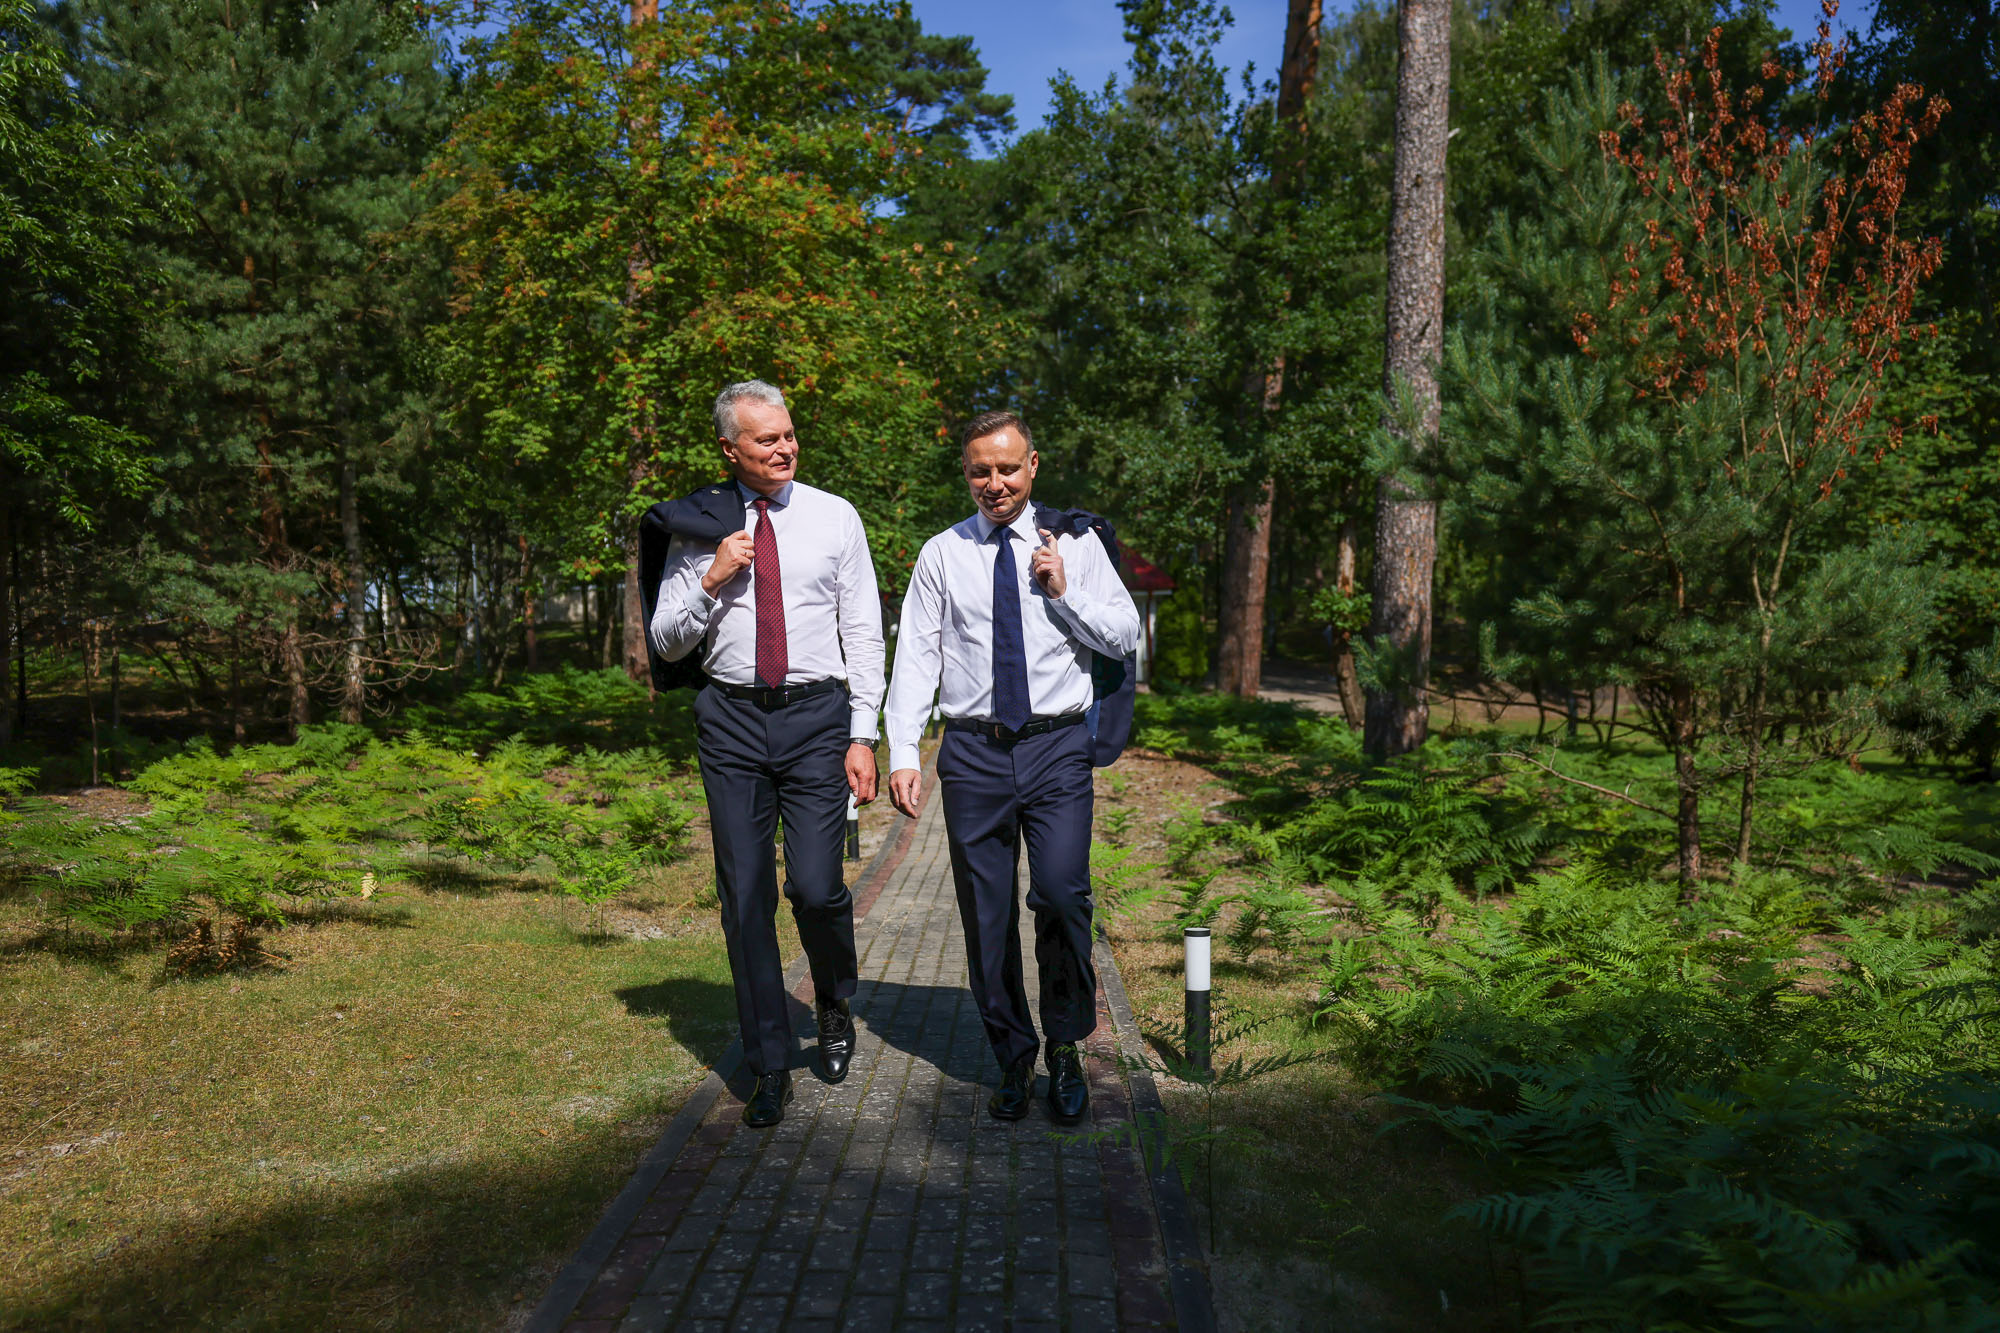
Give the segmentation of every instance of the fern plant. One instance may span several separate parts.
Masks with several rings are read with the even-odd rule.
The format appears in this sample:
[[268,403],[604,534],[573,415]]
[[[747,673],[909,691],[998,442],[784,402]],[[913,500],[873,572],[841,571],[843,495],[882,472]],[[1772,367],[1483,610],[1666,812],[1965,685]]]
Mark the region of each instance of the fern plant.
[[1530,881],[1505,908],[1460,897],[1433,923],[1366,880],[1355,884],[1341,936],[1327,950],[1320,1015],[1358,1066],[1398,1090],[1391,1102],[1459,1137],[1505,1176],[1506,1187],[1463,1208],[1464,1216],[1533,1256],[1546,1322],[1585,1327],[1973,1328],[1991,1326],[2000,1276],[2000,1214],[1983,1203],[2000,1183],[2000,1090],[1995,951],[1957,936],[1937,902],[1918,899],[1886,912],[1831,916],[1825,894],[1786,874],[1744,874],[1683,905],[1671,884],[1621,876],[1589,860]]

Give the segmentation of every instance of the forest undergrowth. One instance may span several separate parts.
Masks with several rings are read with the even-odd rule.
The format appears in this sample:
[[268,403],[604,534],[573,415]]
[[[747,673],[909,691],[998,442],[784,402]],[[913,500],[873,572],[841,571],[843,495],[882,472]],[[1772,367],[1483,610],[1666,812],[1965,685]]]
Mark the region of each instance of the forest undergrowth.
[[69,757],[0,771],[0,825],[6,833],[0,868],[9,892],[39,901],[51,943],[82,950],[124,947],[166,937],[181,941],[168,963],[177,970],[211,970],[266,958],[251,932],[282,928],[289,912],[344,900],[366,901],[391,881],[439,882],[467,876],[509,878],[597,908],[685,851],[700,797],[683,757],[670,746],[639,744],[655,717],[644,690],[617,674],[567,670],[405,712],[392,730],[333,722],[303,729],[296,742],[241,746],[222,752],[204,736],[139,763],[125,789],[145,803],[134,810],[82,811],[58,798],[33,795],[44,767],[63,771]]
[[[1666,758],[1641,746],[1578,744],[1532,750],[1505,730],[1440,739],[1386,768],[1370,768],[1342,722],[1290,707],[1203,696],[1153,696],[1142,705],[1138,743],[1213,771],[1228,795],[1207,809],[1184,803],[1147,842],[1114,798],[1099,820],[1098,891],[1110,915],[1163,941],[1201,923],[1218,934],[1218,1004],[1259,1037],[1243,1046],[1289,1081],[1291,1104],[1361,1088],[1386,1136],[1457,1143],[1466,1190],[1437,1207],[1518,1263],[1518,1285],[1495,1280],[1490,1293],[1524,1323],[1593,1328],[1974,1329],[2000,1316],[2000,924],[1995,793],[1932,768],[1891,761],[1805,765],[1768,784],[1751,860],[1683,894],[1674,880],[1672,824],[1611,793],[1647,798],[1672,786]],[[1285,1161],[1285,1120],[1245,1111],[1248,1156]],[[1329,1212],[1315,1223],[1328,1247],[1383,1220],[1379,1212],[1349,1226]],[[1168,1021],[1154,1034],[1168,1071],[1195,1078],[1175,1055],[1185,1036]],[[1732,791],[1713,790],[1714,827],[1734,833]],[[1218,1050],[1224,1085],[1259,1061]],[[1214,1135],[1212,1115],[1177,1127],[1184,1140]],[[1252,1088],[1201,1091],[1255,1101]]]

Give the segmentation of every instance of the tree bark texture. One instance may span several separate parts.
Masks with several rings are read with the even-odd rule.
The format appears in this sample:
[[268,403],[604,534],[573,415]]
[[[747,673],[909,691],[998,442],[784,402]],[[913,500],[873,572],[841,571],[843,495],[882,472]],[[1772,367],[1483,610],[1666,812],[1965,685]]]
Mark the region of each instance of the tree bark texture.
[[1669,734],[1677,787],[1677,807],[1676,818],[1679,888],[1682,902],[1694,900],[1702,868],[1702,857],[1699,808],[1700,784],[1695,762],[1695,751],[1698,740],[1695,693],[1688,681],[1675,681],[1669,691]]
[[[1359,681],[1350,629],[1342,628],[1335,631],[1333,668],[1345,720],[1354,731],[1364,729],[1366,702]],[[1335,577],[1337,590],[1345,597],[1352,597],[1356,584],[1357,540],[1356,522],[1351,515],[1342,520],[1337,541]]]
[[[623,666],[629,678],[651,687],[650,661],[646,649],[636,516],[625,533],[626,565],[622,600]],[[650,430],[634,426],[632,439],[633,453],[628,468],[628,480],[635,490],[651,480],[655,450]],[[628,17],[633,28],[659,20],[659,0],[629,0]],[[626,300],[628,309],[636,304],[643,259],[636,243],[628,258],[628,281]],[[631,121],[630,132],[634,144],[650,133],[655,122],[652,108],[645,108]],[[638,73],[651,70],[651,62],[643,62],[637,67]],[[652,162],[641,165],[642,172],[653,169]]]
[[617,584],[614,580],[601,579],[593,583],[593,593],[596,604],[600,638],[600,667],[607,670],[613,667],[618,617],[613,614],[611,604]]
[[81,631],[81,644],[83,660],[84,691],[89,729],[91,752],[91,783],[93,787],[101,785],[100,743],[98,714],[96,700],[101,654],[100,626],[95,619],[83,619]]
[[640,584],[639,547],[635,526],[626,536],[626,568],[623,583],[623,655],[626,674],[631,680],[651,683],[650,665],[645,646],[645,628]]
[[241,682],[241,640],[239,619],[238,629],[232,631],[230,642],[230,667],[228,691],[228,702],[232,740],[235,745],[241,746],[246,740],[246,726],[244,718]]
[[280,661],[287,685],[288,702],[287,719],[289,737],[296,741],[301,729],[310,724],[310,698],[302,635],[297,619],[297,604],[293,602],[293,619],[285,626],[280,642]]
[[533,591],[531,547],[525,534],[516,534],[520,561],[521,604],[524,635],[524,662],[526,670],[532,671],[538,668],[538,649],[536,625],[537,609]]
[[[1440,417],[1436,370],[1441,359],[1444,306],[1445,169],[1448,134],[1451,5],[1448,0],[1401,0],[1398,12],[1399,59],[1387,273],[1385,387],[1389,428],[1400,433],[1409,425],[1399,408],[1406,393],[1419,411],[1413,452],[1420,454],[1436,434]],[[1423,743],[1428,721],[1426,690],[1431,642],[1432,581],[1435,558],[1435,505],[1392,474],[1378,484],[1371,634],[1375,650],[1396,661],[1389,688],[1368,692],[1365,747],[1377,757],[1405,753]]]
[[340,519],[346,564],[345,633],[345,667],[341,700],[341,718],[345,723],[360,724],[365,712],[364,645],[366,630],[363,608],[366,589],[358,511],[356,474],[352,455],[344,452],[340,463],[339,492]]
[[1768,654],[1772,631],[1767,620],[1763,633],[1746,731],[1747,753],[1740,794],[1738,829],[1734,859],[1739,864],[1748,865],[1750,858],[1759,773],[1761,765],[1767,703],[1768,668],[1763,654]]
[[[1274,482],[1267,474],[1232,489],[1228,499],[1220,620],[1218,683],[1222,690],[1243,697],[1255,697],[1260,691],[1264,627],[1269,578],[1270,532],[1274,503]],[[1273,167],[1273,194],[1280,202],[1296,193],[1309,127],[1308,108],[1318,69],[1322,7],[1321,0],[1289,0],[1277,109],[1280,139]],[[1266,366],[1248,375],[1245,387],[1254,420],[1267,424],[1282,400],[1286,360],[1281,352]]]
[[[16,710],[15,721],[21,736],[25,737],[29,724],[29,695],[26,670],[26,655],[27,631],[18,625],[16,631],[20,644],[20,650],[15,657]],[[11,528],[7,534],[9,555],[10,585],[14,591],[15,619],[19,623],[18,591],[22,586],[19,531],[17,526]],[[4,687],[4,678],[0,678],[0,687]]]
[[[8,576],[0,581],[0,746],[11,744],[14,736],[13,711],[5,702],[4,688],[9,681],[14,630],[14,583],[18,575],[18,561],[14,560]],[[0,546],[11,550],[13,546],[11,506],[0,501]]]
[[1274,496],[1274,480],[1269,477],[1245,484],[1232,491],[1228,511],[1227,541],[1224,557],[1217,684],[1223,691],[1247,698],[1256,697],[1260,689],[1264,615],[1269,569],[1270,528]]

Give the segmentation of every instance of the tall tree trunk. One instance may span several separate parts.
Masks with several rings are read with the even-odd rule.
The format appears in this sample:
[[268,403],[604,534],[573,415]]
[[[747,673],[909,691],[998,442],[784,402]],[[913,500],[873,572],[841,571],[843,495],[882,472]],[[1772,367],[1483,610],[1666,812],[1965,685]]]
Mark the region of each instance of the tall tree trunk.
[[470,591],[470,630],[474,675],[480,677],[485,675],[485,627],[486,615],[485,600],[482,594],[477,545],[469,547],[467,567]]
[[1230,498],[1223,573],[1218,678],[1219,689],[1240,697],[1255,698],[1260,690],[1264,614],[1269,568],[1270,527],[1273,507],[1274,481],[1268,477],[1233,489]]
[[91,783],[93,787],[101,785],[100,743],[96,693],[101,653],[100,630],[95,619],[80,617],[80,632],[84,672],[84,690],[89,729],[91,753]]
[[[1767,703],[1768,667],[1761,655],[1756,670],[1751,703],[1746,724],[1748,750],[1741,786],[1738,827],[1734,861],[1745,866],[1749,863]],[[1763,631],[1762,653],[1768,653],[1771,629],[1767,621]]]
[[461,679],[469,656],[472,637],[472,623],[468,612],[470,583],[472,576],[472,559],[469,546],[460,546],[459,551],[459,566],[453,588],[454,612],[453,678],[455,683]]
[[[1274,508],[1274,481],[1267,473],[1232,488],[1227,501],[1226,537],[1220,606],[1219,688],[1242,697],[1256,697],[1260,690],[1270,559],[1271,522]],[[1281,136],[1273,166],[1273,195],[1281,203],[1295,196],[1307,146],[1310,99],[1318,71],[1322,0],[1289,0],[1277,112]],[[1251,400],[1248,417],[1264,430],[1282,402],[1286,359],[1281,352],[1246,378],[1245,393]]]
[[[1440,415],[1436,375],[1442,349],[1446,145],[1448,138],[1451,0],[1400,0],[1398,15],[1399,62],[1395,125],[1395,150],[1388,248],[1385,377],[1388,428],[1402,435],[1408,425],[1399,407],[1408,393],[1419,414],[1411,451],[1420,455],[1436,435]],[[1435,558],[1435,505],[1392,473],[1378,485],[1371,635],[1375,650],[1394,659],[1390,687],[1369,692],[1365,745],[1378,758],[1415,749],[1427,735],[1427,683],[1431,638],[1432,577]]]
[[1669,693],[1669,736],[1674,765],[1678,799],[1676,819],[1679,887],[1682,902],[1694,900],[1702,868],[1699,801],[1700,785],[1695,763],[1696,733],[1695,697],[1692,686],[1687,681],[1675,681]]
[[[18,610],[18,594],[22,586],[19,527],[15,524],[8,533],[10,569],[9,583],[14,591],[15,615],[18,650],[14,660],[16,683],[16,711],[15,720],[21,736],[25,738],[29,724],[29,697],[26,666],[27,648],[26,622]],[[4,687],[4,677],[0,677],[0,687]]]
[[538,668],[538,650],[536,624],[536,604],[532,589],[532,566],[530,545],[525,534],[516,534],[520,559],[521,607],[524,633],[524,661],[526,670],[532,671]]
[[[640,559],[636,516],[624,531],[625,565],[621,620],[624,670],[630,679],[646,683],[650,694],[651,676],[640,582]],[[635,491],[652,480],[655,451],[650,428],[635,424],[632,434],[632,453],[628,462],[628,483]],[[627,310],[636,305],[644,261],[636,242],[628,258]],[[656,107],[642,106],[632,120],[631,137],[635,145],[650,136],[657,121]],[[629,23],[635,27],[658,20],[659,0],[629,0]],[[640,171],[646,175],[658,169],[654,160],[643,162]],[[635,73],[650,73],[653,67],[650,61],[640,64]],[[635,87],[646,86],[635,81]]]
[[241,619],[230,635],[230,666],[228,692],[228,702],[232,739],[235,745],[241,746],[246,740],[246,726],[244,718],[241,685]]
[[[0,746],[10,745],[14,737],[13,711],[4,701],[4,690],[10,675],[15,627],[14,606],[15,598],[14,585],[18,575],[18,562],[16,558],[8,576],[0,581]],[[0,501],[0,545],[13,549],[13,526],[12,505]]]
[[287,686],[287,721],[289,738],[296,740],[302,728],[310,724],[310,699],[301,630],[297,620],[298,609],[295,601],[292,605],[292,620],[285,626],[280,643],[280,659]]
[[645,646],[646,627],[643,622],[643,602],[641,597],[639,551],[635,526],[625,537],[626,567],[622,587],[622,636],[624,668],[629,678],[635,681],[651,682],[650,665]]
[[356,471],[351,453],[344,450],[340,465],[339,484],[340,519],[346,560],[345,651],[345,669],[340,709],[342,721],[353,724],[362,723],[365,712],[364,648],[366,632],[364,609],[366,588],[358,510]]
[[609,670],[615,662],[616,630],[619,617],[613,614],[612,602],[619,585],[617,581],[609,579],[599,579],[594,582],[594,590],[600,633],[600,669]]
[[[1361,730],[1365,724],[1365,699],[1358,678],[1351,631],[1345,627],[1335,630],[1333,668],[1345,720],[1353,730]],[[1345,598],[1352,598],[1356,581],[1357,547],[1356,521],[1350,514],[1342,520],[1337,541],[1335,580],[1337,589]]]
[[[296,740],[299,729],[310,722],[310,705],[300,623],[303,610],[296,597],[288,593],[280,600],[285,619],[279,637],[280,668],[287,686],[287,719],[290,736]],[[267,434],[258,441],[260,503],[262,508],[264,558],[266,567],[275,573],[289,571],[291,562],[276,469],[270,449],[269,431],[272,427],[267,412],[265,422]]]
[[109,693],[110,725],[114,733],[122,728],[121,654],[117,623],[114,615],[106,618],[105,631],[109,644],[110,661],[109,674]]

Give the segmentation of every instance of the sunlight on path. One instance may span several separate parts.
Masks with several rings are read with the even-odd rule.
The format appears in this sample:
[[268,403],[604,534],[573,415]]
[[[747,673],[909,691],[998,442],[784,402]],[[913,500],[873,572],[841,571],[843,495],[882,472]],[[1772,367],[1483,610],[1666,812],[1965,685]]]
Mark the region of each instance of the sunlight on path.
[[[920,819],[891,838],[856,886],[861,984],[853,1006],[861,1041],[847,1080],[830,1088],[817,1077],[802,959],[792,970],[801,1053],[794,1060],[796,1098],[775,1130],[749,1131],[737,1122],[747,1081],[734,1047],[688,1104],[528,1321],[529,1330],[624,1333],[757,1327],[774,1330],[1211,1329],[1208,1280],[1177,1176],[1152,1174],[1126,1145],[1061,1144],[1039,1098],[1029,1119],[1009,1125],[987,1117],[984,1100],[999,1076],[969,993],[942,816],[933,789]],[[1141,1049],[1110,950],[1099,943],[1100,1027],[1089,1042],[1093,1129],[1103,1130],[1160,1107],[1149,1075],[1122,1072],[1116,1054]],[[1031,995],[1035,985],[1031,918],[1023,908],[1023,946]]]

